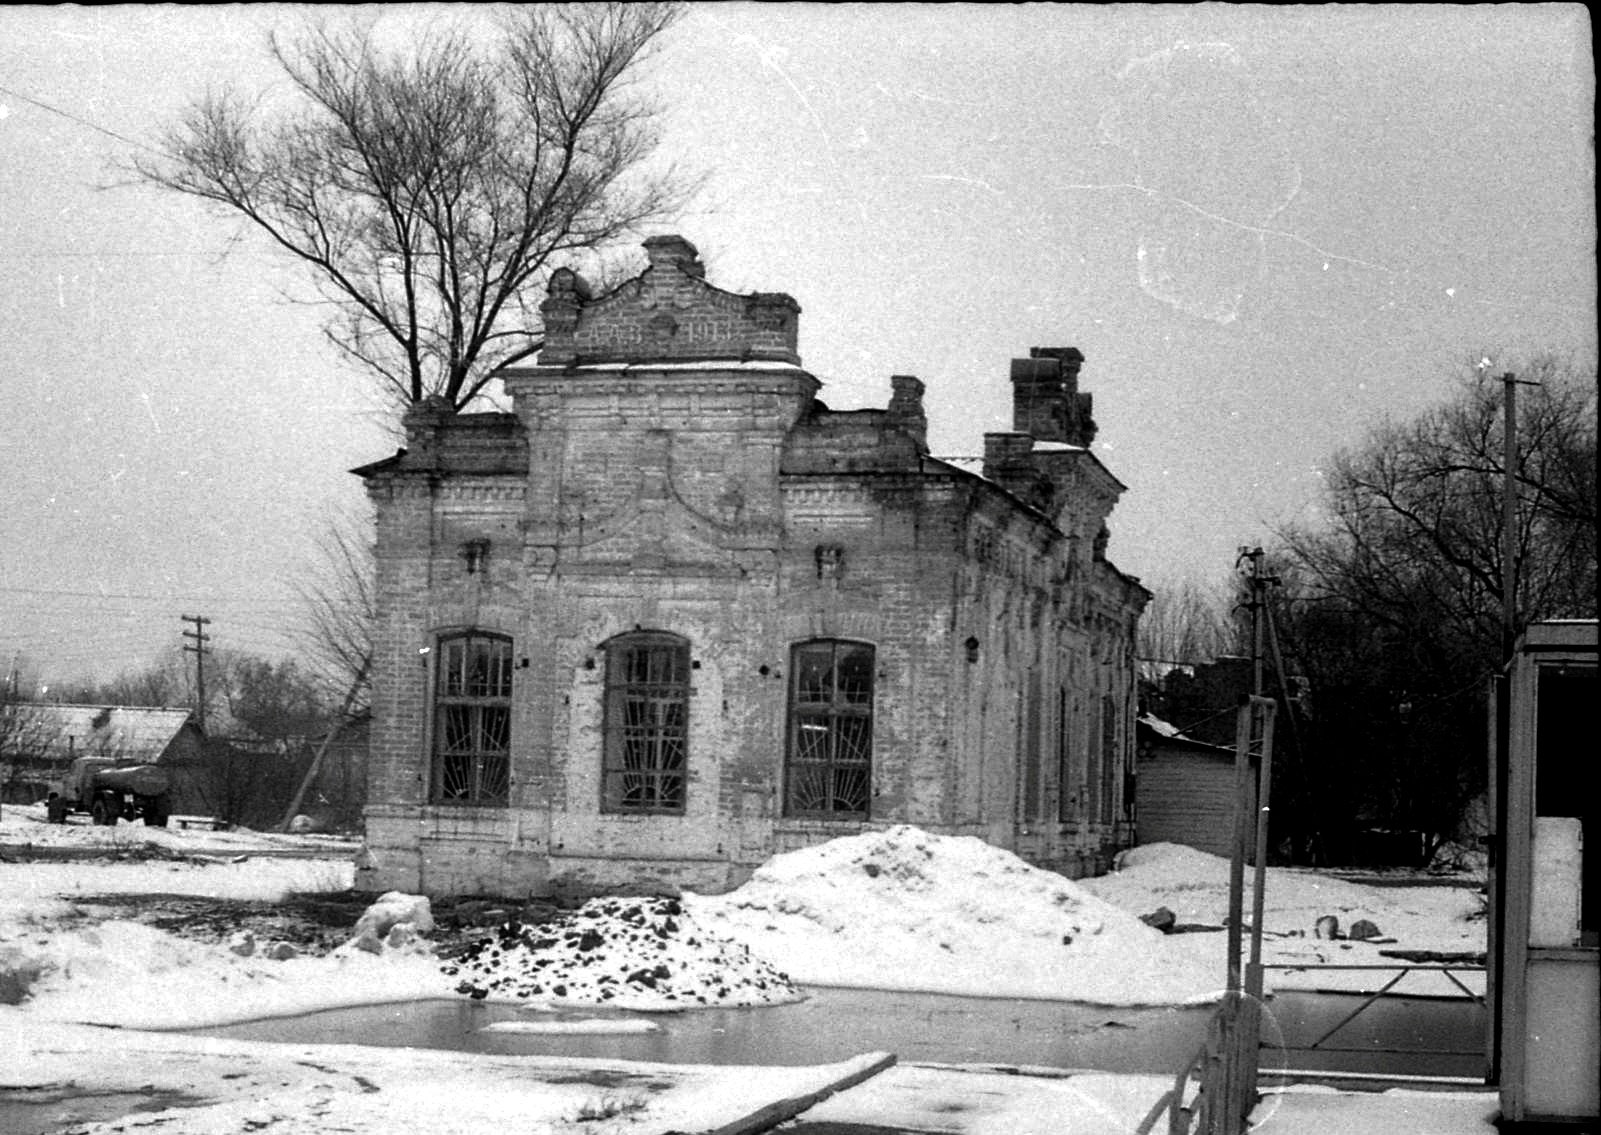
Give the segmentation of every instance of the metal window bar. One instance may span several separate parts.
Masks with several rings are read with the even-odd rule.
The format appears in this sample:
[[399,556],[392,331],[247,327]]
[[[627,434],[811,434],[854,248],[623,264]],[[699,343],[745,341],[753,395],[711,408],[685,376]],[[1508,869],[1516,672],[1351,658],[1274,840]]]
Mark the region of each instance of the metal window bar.
[[509,797],[509,759],[511,675],[511,641],[505,637],[467,634],[440,641],[435,699],[433,799],[437,802],[477,804],[506,802]]
[[688,646],[681,641],[660,636],[648,636],[616,643],[608,651],[608,675],[604,798],[607,810],[679,814],[684,811],[687,765],[689,669]]
[[831,641],[806,643],[794,648],[789,758],[786,774],[786,806],[789,815],[865,819],[870,809],[874,651],[870,645]]

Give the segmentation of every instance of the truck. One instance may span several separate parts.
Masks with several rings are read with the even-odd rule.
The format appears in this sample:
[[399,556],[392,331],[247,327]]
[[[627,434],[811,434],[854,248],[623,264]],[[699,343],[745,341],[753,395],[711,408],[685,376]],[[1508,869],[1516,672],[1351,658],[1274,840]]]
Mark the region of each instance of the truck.
[[166,827],[170,813],[170,776],[166,770],[152,764],[135,764],[102,757],[80,757],[73,761],[64,777],[51,785],[46,802],[47,818],[49,823],[65,823],[70,812],[88,813],[95,825],[114,826],[120,819],[134,820],[142,818],[146,825]]

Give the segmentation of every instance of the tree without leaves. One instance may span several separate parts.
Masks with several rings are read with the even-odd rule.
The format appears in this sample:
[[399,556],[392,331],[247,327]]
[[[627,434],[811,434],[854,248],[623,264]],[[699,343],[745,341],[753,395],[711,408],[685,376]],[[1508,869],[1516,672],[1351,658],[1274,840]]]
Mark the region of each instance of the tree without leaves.
[[323,298],[336,309],[324,329],[331,342],[405,405],[438,396],[459,410],[481,392],[495,369],[537,349],[537,304],[530,301],[553,258],[601,251],[680,207],[692,190],[679,176],[644,169],[658,142],[653,110],[630,93],[631,80],[677,12],[676,6],[643,4],[529,5],[500,15],[494,44],[485,46],[463,27],[421,31],[403,56],[378,46],[370,31],[315,29],[290,45],[273,37],[272,52],[296,94],[296,109],[268,117],[234,94],[211,94],[194,104],[159,145],[157,158],[135,160],[135,172],[154,184],[209,201],[243,218],[308,267]]
[[71,704],[104,705],[138,707],[163,707],[194,706],[195,700],[191,666],[186,666],[187,655],[175,655],[137,670],[124,670],[112,679],[99,682],[54,683],[51,687],[51,700]]
[[37,683],[24,680],[13,662],[13,668],[0,687],[0,803],[31,803],[42,796],[43,783],[58,770],[40,763],[40,756],[47,751],[49,743],[54,737],[54,730],[32,701],[31,694]]
[[[1336,455],[1328,479],[1327,523],[1284,529],[1278,535],[1292,562],[1302,568],[1312,595],[1325,601],[1343,601],[1385,625],[1409,634],[1418,629],[1420,611],[1427,614],[1429,644],[1441,652],[1498,641],[1502,605],[1503,397],[1501,381],[1481,371],[1464,382],[1458,397],[1408,423],[1382,426],[1360,448]],[[1517,483],[1520,509],[1515,538],[1516,626],[1547,617],[1594,617],[1596,606],[1596,377],[1543,356],[1516,371],[1520,379],[1538,382],[1519,395]]]
[[[1452,399],[1409,422],[1383,425],[1356,448],[1336,455],[1329,472],[1325,520],[1282,530],[1278,555],[1286,585],[1272,597],[1286,649],[1307,676],[1311,690],[1307,753],[1285,768],[1286,808],[1274,810],[1303,846],[1317,836],[1330,841],[1363,824],[1424,832],[1423,856],[1454,835],[1464,809],[1484,787],[1485,683],[1500,663],[1502,607],[1503,387],[1497,376],[1475,369]],[[1539,386],[1519,387],[1518,430],[1515,624],[1520,630],[1533,620],[1596,615],[1596,397],[1594,376],[1548,356],[1511,369]]]
[[375,568],[369,525],[350,517],[332,522],[317,542],[319,561],[311,567],[297,587],[306,612],[306,628],[303,638],[307,659],[326,685],[330,699],[349,699],[349,714],[357,717],[367,710],[373,653],[373,633],[377,615]]
[[1236,630],[1231,612],[1234,597],[1222,589],[1203,587],[1190,579],[1173,585],[1150,584],[1154,597],[1139,619],[1137,652],[1142,678],[1156,683],[1174,665],[1193,666],[1210,661],[1236,648]]

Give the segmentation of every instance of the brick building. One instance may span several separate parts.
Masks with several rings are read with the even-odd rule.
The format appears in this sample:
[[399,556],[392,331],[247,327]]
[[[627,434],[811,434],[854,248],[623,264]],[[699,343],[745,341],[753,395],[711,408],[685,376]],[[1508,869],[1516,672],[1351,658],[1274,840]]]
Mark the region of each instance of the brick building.
[[896,375],[886,409],[830,411],[796,352],[799,305],[783,293],[730,294],[707,283],[695,248],[678,236],[646,240],[649,268],[607,295],[596,297],[570,269],[555,272],[542,309],[547,337],[535,363],[501,372],[512,413],[458,414],[425,402],[406,417],[407,449],[359,470],[376,505],[379,612],[364,887],[509,896],[628,889],[728,890],[771,854],[892,823],[978,837],[1071,876],[1100,871],[1130,833],[1124,803],[1134,747],[1134,626],[1150,594],[1105,559],[1106,519],[1123,488],[1092,453],[1091,396],[1077,392],[1078,350],[1041,348],[1012,363],[1014,431],[986,435],[983,461],[938,460],[927,452],[921,381]]

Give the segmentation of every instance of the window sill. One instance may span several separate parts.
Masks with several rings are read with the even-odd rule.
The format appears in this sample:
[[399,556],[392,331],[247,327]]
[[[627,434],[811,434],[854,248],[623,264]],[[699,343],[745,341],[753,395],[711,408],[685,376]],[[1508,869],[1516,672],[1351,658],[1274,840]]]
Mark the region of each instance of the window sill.
[[864,831],[887,827],[887,823],[873,820],[869,817],[841,817],[833,818],[817,816],[787,816],[775,820],[774,825],[776,831],[783,833],[798,833],[818,831],[824,831],[836,833],[844,829],[853,829],[857,831]]

